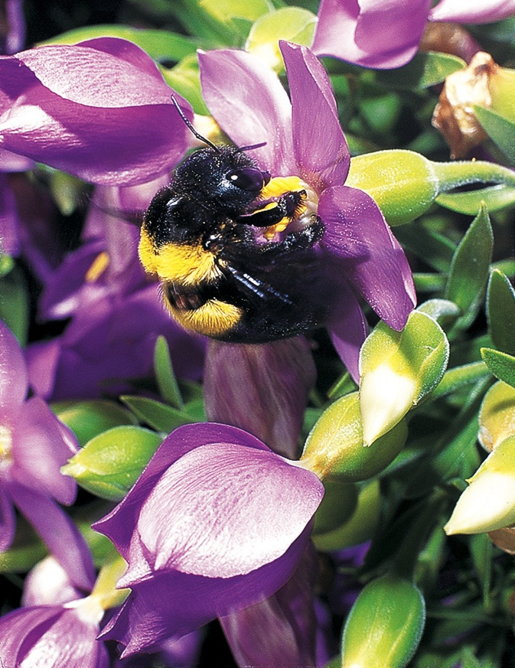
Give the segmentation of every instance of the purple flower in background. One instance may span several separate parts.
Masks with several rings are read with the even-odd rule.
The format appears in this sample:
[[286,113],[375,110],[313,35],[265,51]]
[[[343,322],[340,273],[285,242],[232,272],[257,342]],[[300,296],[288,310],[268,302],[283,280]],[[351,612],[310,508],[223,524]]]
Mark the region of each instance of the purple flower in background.
[[328,326],[333,342],[350,373],[357,379],[359,349],[366,335],[366,323],[354,291],[364,298],[382,319],[396,330],[401,330],[416,301],[411,273],[403,250],[395,239],[380,210],[370,196],[362,191],[344,185],[350,165],[350,153],[338,119],[336,103],[328,77],[319,61],[307,48],[283,42],[281,48],[287,71],[291,102],[274,72],[266,67],[261,60],[243,51],[229,50],[213,51],[199,54],[203,95],[211,112],[226,134],[239,146],[265,142],[265,146],[251,151],[260,167],[275,176],[298,176],[306,182],[317,200],[317,212],[326,229],[320,246],[338,283],[338,292]]
[[151,375],[156,338],[160,335],[165,336],[170,348],[175,370],[179,377],[196,380],[200,377],[203,363],[204,341],[199,337],[193,337],[177,326],[164,309],[155,283],[149,284],[137,257],[138,232],[137,227],[110,215],[106,211],[140,210],[146,206],[154,191],[163,183],[152,182],[128,188],[98,187],[86,224],[83,245],[68,256],[62,264],[48,279],[40,301],[39,320],[72,319],[62,334],[50,341],[37,342],[29,346],[27,353],[31,385],[46,399],[93,398],[104,392],[119,393],[127,390],[127,381]]
[[318,20],[312,49],[318,56],[332,56],[360,66],[382,69],[397,68],[409,62],[417,52],[427,21],[467,23],[486,23],[498,21],[515,14],[515,0],[441,0],[433,9],[431,0],[411,0],[409,5],[403,0],[322,0],[318,14]]
[[104,642],[96,640],[104,612],[98,601],[91,597],[78,599],[61,605],[41,605],[18,609],[0,618],[0,655],[5,666],[65,666],[69,668],[109,668],[110,664],[109,656]]
[[[0,58],[0,148],[13,154],[41,162],[76,175],[89,182],[107,185],[130,185],[147,181],[167,172],[183,158],[191,136],[170,100],[171,91],[153,60],[137,46],[125,40],[107,37],[94,39],[75,45],[43,46]],[[191,106],[184,100],[177,96],[183,110],[188,117],[192,117]]]
[[29,520],[77,586],[85,588],[90,586],[93,573],[91,557],[83,539],[73,523],[55,501],[68,505],[75,501],[76,485],[72,479],[61,474],[60,469],[78,450],[77,442],[70,432],[54,415],[40,397],[26,398],[28,389],[27,370],[22,351],[16,339],[4,323],[0,322],[0,551],[7,550],[13,539],[16,525],[14,506]]
[[0,0],[0,10],[3,19],[0,34],[0,53],[14,53],[23,47],[25,36],[25,24],[23,14],[23,5],[22,0]]
[[313,473],[274,453],[258,439],[237,428],[211,423],[200,423],[179,428],[164,440],[142,475],[127,496],[111,514],[96,524],[95,528],[108,536],[129,564],[128,570],[117,585],[130,587],[132,591],[119,613],[106,628],[106,637],[119,640],[126,645],[126,654],[153,649],[165,638],[184,635],[214,618],[251,605],[270,596],[288,580],[299,563],[309,538],[311,520],[323,496],[323,485]]

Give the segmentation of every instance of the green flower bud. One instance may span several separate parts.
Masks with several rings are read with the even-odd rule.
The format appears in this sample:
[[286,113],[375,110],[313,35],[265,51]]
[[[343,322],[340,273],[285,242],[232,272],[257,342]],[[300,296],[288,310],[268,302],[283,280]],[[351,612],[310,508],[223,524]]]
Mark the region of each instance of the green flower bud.
[[356,508],[358,497],[358,487],[353,483],[342,483],[330,481],[324,481],[325,494],[322,501],[315,515],[314,534],[326,533],[345,523],[352,515]]
[[515,434],[515,389],[500,380],[486,393],[481,406],[479,417],[480,428],[478,437],[481,444],[486,450],[491,451],[505,439]]
[[503,440],[494,449],[469,481],[469,485],[460,497],[449,521],[443,529],[448,535],[461,533],[466,534],[484,533],[509,526],[515,523],[515,434]]
[[449,344],[443,331],[436,321],[426,314],[416,310],[411,314],[403,331],[397,332],[381,322],[369,336],[362,347],[360,355],[361,376],[360,397],[364,444],[369,445],[393,428],[407,412],[438,384],[446,368],[449,352]]
[[344,549],[351,546],[358,545],[372,538],[380,521],[381,507],[380,481],[376,478],[367,483],[360,489],[356,509],[350,518],[340,526],[326,533],[313,534],[312,539],[318,551],[331,551]]
[[111,401],[105,400],[86,400],[84,401],[66,401],[52,404],[52,409],[59,419],[67,425],[75,434],[82,447],[91,439],[105,431],[116,426],[137,424],[134,415],[126,409]]
[[[432,162],[416,152],[396,149],[369,153],[352,158],[346,185],[361,189],[369,194],[377,204],[390,225],[395,226],[410,222],[425,212],[437,198],[439,203],[452,208],[456,206],[455,199],[460,200],[464,193],[453,194],[448,192],[461,186],[477,183],[499,184],[498,188],[483,188],[475,191],[474,201],[483,199],[492,211],[512,204],[512,199],[502,200],[501,193],[512,194],[515,186],[515,174],[510,170],[499,165],[482,161],[460,161],[445,163]],[[474,204],[476,214],[478,206]]]
[[401,668],[407,665],[417,648],[425,624],[425,603],[419,589],[412,583],[394,574],[387,574],[367,584],[358,597],[345,624],[342,643],[342,668]]
[[376,202],[391,226],[404,224],[417,218],[429,208],[440,192],[438,179],[435,174],[432,163],[420,154],[405,150],[386,150],[362,155],[352,158],[349,174],[346,181],[346,185],[361,189],[368,193]]
[[100,497],[112,500],[118,500],[122,499],[141,473],[163,439],[158,434],[149,430],[134,426],[119,426],[108,430],[90,440],[61,470],[65,474],[74,478],[83,488]]
[[407,435],[407,428],[405,422],[398,422],[395,428],[382,436],[372,448],[364,447],[362,422],[360,413],[359,394],[355,392],[336,400],[321,416],[308,436],[301,459],[303,465],[317,474],[324,482],[328,479],[343,482],[358,481],[367,479],[381,472],[394,460],[404,445]]
[[270,67],[279,72],[285,69],[278,44],[278,40],[285,40],[308,46],[312,43],[317,18],[314,14],[306,9],[298,7],[283,7],[276,11],[265,14],[258,19],[252,27],[245,46],[245,50],[260,57],[268,63]]

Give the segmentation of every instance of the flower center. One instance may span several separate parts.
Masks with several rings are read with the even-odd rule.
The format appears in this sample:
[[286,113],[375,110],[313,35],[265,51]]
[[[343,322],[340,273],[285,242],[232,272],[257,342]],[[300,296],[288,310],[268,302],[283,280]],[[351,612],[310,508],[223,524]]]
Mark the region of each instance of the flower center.
[[291,226],[292,231],[297,230],[313,222],[313,217],[317,215],[318,205],[318,196],[309,185],[297,176],[289,176],[285,177],[276,177],[271,179],[261,192],[259,198],[261,200],[269,200],[269,206],[279,201],[285,196],[292,193],[298,193],[300,196],[300,200],[291,215],[286,215],[277,223],[267,228],[263,235],[268,239],[272,239],[277,233],[283,232],[287,228]]

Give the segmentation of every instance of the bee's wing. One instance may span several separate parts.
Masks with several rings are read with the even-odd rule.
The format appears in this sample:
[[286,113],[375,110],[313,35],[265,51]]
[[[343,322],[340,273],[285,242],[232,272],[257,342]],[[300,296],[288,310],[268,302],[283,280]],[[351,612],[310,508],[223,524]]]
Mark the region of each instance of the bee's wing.
[[242,269],[229,264],[224,267],[226,273],[230,275],[240,291],[248,297],[250,301],[261,300],[265,299],[269,302],[281,303],[288,306],[293,304],[292,299],[285,293],[277,290],[265,280],[257,277]]

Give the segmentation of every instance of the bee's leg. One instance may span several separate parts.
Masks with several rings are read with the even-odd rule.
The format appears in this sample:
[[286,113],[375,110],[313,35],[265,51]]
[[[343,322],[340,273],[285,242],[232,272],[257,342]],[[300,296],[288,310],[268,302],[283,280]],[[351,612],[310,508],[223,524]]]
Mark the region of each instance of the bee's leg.
[[277,199],[266,201],[262,203],[260,208],[255,211],[238,217],[236,222],[259,227],[271,227],[278,224],[286,218],[289,220],[293,219],[298,208],[306,196],[306,192],[303,190],[287,192]]
[[280,242],[274,242],[264,246],[260,250],[260,256],[267,259],[273,259],[282,255],[297,251],[308,250],[321,240],[325,232],[325,228],[320,218],[316,217],[310,224],[303,227],[302,229],[290,232]]

